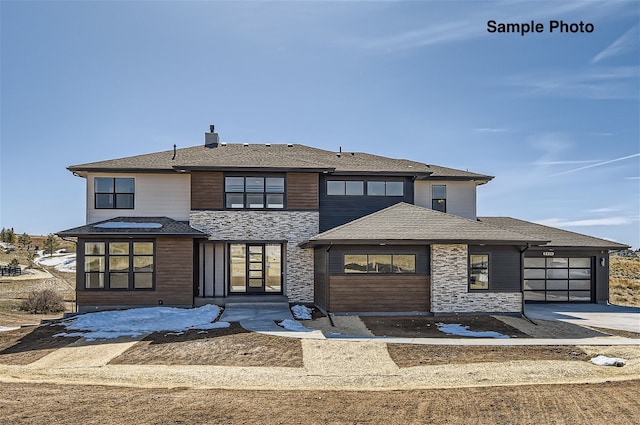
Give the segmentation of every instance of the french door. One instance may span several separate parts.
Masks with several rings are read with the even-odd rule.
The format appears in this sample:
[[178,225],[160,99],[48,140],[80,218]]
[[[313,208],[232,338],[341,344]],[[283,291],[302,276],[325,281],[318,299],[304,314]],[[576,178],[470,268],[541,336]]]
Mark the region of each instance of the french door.
[[229,244],[229,268],[230,272],[229,287],[229,292],[236,294],[248,293],[252,294],[271,293],[282,293],[282,244],[239,243],[241,244]]

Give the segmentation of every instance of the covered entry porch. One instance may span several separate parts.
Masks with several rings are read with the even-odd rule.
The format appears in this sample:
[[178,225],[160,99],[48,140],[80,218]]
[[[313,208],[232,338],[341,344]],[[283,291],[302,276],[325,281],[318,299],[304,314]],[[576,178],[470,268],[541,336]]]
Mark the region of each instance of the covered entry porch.
[[227,303],[230,297],[246,302],[249,297],[262,300],[267,296],[273,299],[286,299],[284,286],[285,281],[286,241],[211,241],[198,243],[195,248],[195,261],[194,292],[195,304],[208,302],[202,300],[225,299]]

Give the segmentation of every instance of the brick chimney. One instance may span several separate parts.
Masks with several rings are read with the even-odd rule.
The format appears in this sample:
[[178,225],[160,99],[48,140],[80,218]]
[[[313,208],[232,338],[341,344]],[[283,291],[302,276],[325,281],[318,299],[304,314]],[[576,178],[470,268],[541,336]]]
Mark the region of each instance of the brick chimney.
[[219,137],[218,133],[215,133],[214,129],[214,125],[210,125],[210,132],[205,132],[205,147],[211,148],[215,148],[218,147],[219,143]]

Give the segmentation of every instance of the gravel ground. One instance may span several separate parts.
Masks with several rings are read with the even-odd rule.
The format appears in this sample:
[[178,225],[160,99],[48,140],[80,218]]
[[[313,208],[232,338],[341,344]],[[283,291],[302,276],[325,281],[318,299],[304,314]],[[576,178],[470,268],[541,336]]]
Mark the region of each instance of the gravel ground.
[[398,368],[388,355],[385,344],[377,342],[336,341],[330,340],[302,340],[304,368],[280,367],[171,366],[161,365],[108,365],[109,357],[115,357],[127,348],[128,343],[98,344],[75,343],[56,351],[29,365],[0,365],[0,382],[43,382],[65,384],[119,385],[137,387],[168,388],[182,387],[196,388],[295,390],[341,389],[352,390],[441,388],[503,385],[600,382],[635,379],[640,375],[640,347],[632,346],[606,347],[579,347],[592,356],[600,354],[628,359],[628,364],[622,368],[596,366],[586,361],[555,361],[551,360],[509,361],[502,363],[483,363],[423,366]]

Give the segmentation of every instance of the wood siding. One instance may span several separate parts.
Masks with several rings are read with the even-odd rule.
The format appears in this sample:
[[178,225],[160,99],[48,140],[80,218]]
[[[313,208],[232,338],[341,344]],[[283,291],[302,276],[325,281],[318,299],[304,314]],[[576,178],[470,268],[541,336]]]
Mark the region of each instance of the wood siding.
[[222,172],[209,172],[195,171],[191,173],[191,209],[222,209],[224,201],[224,181]]
[[518,247],[500,246],[469,246],[469,254],[489,254],[489,291],[498,291],[519,292],[521,289],[521,256]]
[[[188,306],[193,306],[193,240],[189,238],[173,238],[165,237],[156,239],[156,252],[155,265],[156,269],[155,284],[155,291],[141,291],[93,290],[86,290],[81,286],[84,281],[81,270],[77,273],[81,280],[79,280],[76,296],[79,309],[104,306],[156,306],[162,299],[163,305]],[[78,264],[84,264],[82,257]]]
[[325,247],[321,247],[314,250],[314,302],[317,306],[326,311],[328,306],[327,305],[328,280],[327,269],[327,253]]
[[316,210],[319,208],[318,187],[319,178],[317,173],[287,173],[286,182],[286,205],[287,209],[296,210]]
[[333,275],[329,277],[330,297],[328,311],[333,312],[411,312],[415,311],[428,312],[430,308],[430,277],[425,275]]
[[[380,177],[368,176],[331,176],[330,178],[320,177],[319,191],[320,197],[319,201],[320,211],[320,233],[351,221],[378,211],[401,202],[413,204],[414,200],[414,191],[412,178],[378,176]],[[365,182],[365,189],[367,181],[404,181],[404,196],[330,196],[326,195],[327,180],[356,180]]]
[[[154,217],[165,216],[180,221],[188,221],[191,201],[190,184],[190,178],[189,174],[116,173],[90,173],[87,178],[87,204],[86,215],[87,223],[92,223],[121,216],[136,217]],[[94,189],[95,177],[118,177],[135,179],[134,209],[96,209]]]

